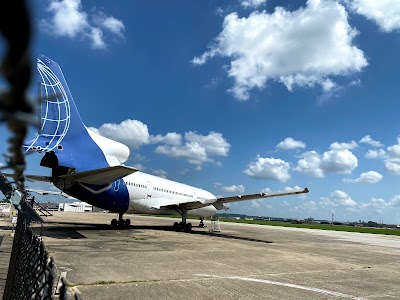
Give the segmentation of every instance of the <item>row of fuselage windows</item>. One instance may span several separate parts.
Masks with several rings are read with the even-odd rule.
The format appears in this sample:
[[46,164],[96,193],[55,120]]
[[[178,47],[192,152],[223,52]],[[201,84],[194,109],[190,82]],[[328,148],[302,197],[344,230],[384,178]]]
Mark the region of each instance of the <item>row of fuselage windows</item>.
[[[168,193],[182,196],[191,197],[194,195],[191,195],[184,193],[173,191],[156,187],[153,187],[153,190]],[[147,185],[141,184],[136,183],[126,182],[126,185],[131,186],[147,189]]]

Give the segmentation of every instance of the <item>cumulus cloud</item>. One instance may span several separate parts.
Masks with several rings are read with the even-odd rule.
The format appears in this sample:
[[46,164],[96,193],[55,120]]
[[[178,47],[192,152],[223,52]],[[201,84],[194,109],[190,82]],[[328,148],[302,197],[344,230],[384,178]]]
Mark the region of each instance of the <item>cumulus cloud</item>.
[[301,148],[305,148],[306,146],[307,145],[303,142],[298,140],[295,140],[291,137],[287,137],[289,138],[286,138],[282,141],[276,146],[277,149],[288,150]]
[[380,142],[373,139],[370,135],[367,135],[363,137],[359,142],[360,143],[368,144],[369,145],[373,147],[383,147],[384,145]]
[[125,38],[124,37],[125,26],[121,20],[117,19],[112,16],[107,16],[103,13],[100,13],[99,15],[94,18],[95,22],[101,27],[108,30],[112,33],[121,38]]
[[93,48],[98,49],[106,48],[107,46],[103,29],[105,29],[112,35],[123,37],[123,32],[125,29],[123,22],[111,16],[107,16],[106,14],[95,9],[92,9],[89,14],[83,10],[81,0],[63,0],[59,1],[55,0],[51,0],[46,10],[48,14],[48,16],[40,21],[40,26],[44,31],[56,36],[68,37],[72,39],[77,38],[90,41]]
[[142,164],[138,163],[137,163],[133,165],[133,167],[140,171],[144,171],[146,169]]
[[368,150],[366,154],[365,153],[365,158],[370,159],[382,159],[384,163],[385,169],[388,172],[394,175],[400,175],[400,136],[398,137],[397,138],[397,144],[392,145],[387,147],[386,150],[382,149],[374,150]]
[[200,168],[205,162],[213,162],[218,164],[213,157],[220,156],[227,156],[231,146],[222,135],[221,133],[211,132],[207,135],[202,135],[192,131],[185,133],[184,137],[185,143],[177,144],[171,144],[159,145],[154,152],[161,154],[167,155],[167,156],[179,159],[184,159]]
[[249,163],[247,168],[243,172],[249,176],[260,179],[274,180],[284,182],[290,179],[291,177],[289,173],[290,165],[289,163],[283,160],[274,158],[266,158],[258,156],[257,157],[256,161]]
[[374,21],[380,28],[382,31],[389,32],[400,29],[400,2],[391,0],[352,0],[347,2],[350,8],[355,12],[365,17],[370,20]]
[[389,205],[389,206],[394,207],[400,207],[400,195],[395,195],[391,200],[390,198]]
[[352,141],[351,143],[336,143],[331,144],[331,150],[327,151],[322,154],[320,154],[315,151],[309,151],[302,154],[300,160],[298,160],[297,165],[294,169],[296,171],[307,174],[314,177],[324,177],[328,173],[337,173],[348,174],[352,172],[358,165],[358,160],[356,156],[348,149],[350,149],[356,146],[356,143]]
[[182,135],[175,132],[170,132],[163,136],[161,135],[160,134],[155,136],[151,136],[151,142],[154,143],[165,143],[171,145],[180,145],[182,142]]
[[365,158],[370,159],[372,159],[380,157],[384,157],[386,154],[386,152],[382,149],[378,149],[380,150],[368,150],[365,156]]
[[359,145],[354,141],[352,141],[348,143],[341,143],[335,142],[330,145],[330,148],[333,150],[351,150],[357,147]]
[[367,171],[369,172],[362,173],[359,178],[353,179],[348,178],[344,178],[343,181],[346,183],[366,183],[370,184],[377,183],[382,180],[383,176],[379,173],[374,171]]
[[207,136],[190,131],[185,133],[183,138],[181,134],[174,132],[170,132],[164,135],[150,135],[147,125],[137,120],[128,119],[119,124],[107,123],[98,128],[90,127],[89,129],[103,136],[120,142],[135,150],[144,145],[149,144],[160,144],[155,149],[155,153],[163,154],[173,158],[186,160],[190,163],[196,165],[197,170],[201,170],[202,165],[206,163],[212,163],[220,167],[220,162],[215,160],[216,157],[224,157],[228,155],[231,146],[223,136],[219,133],[211,131]]
[[153,174],[158,176],[162,178],[167,178],[167,174],[168,174],[165,170],[161,169],[157,169],[157,170],[152,171]]
[[271,192],[271,189],[269,188],[263,188],[261,191],[261,193],[267,193]]
[[336,207],[340,206],[348,208],[354,208],[357,204],[357,202],[351,198],[348,194],[343,191],[339,190],[336,190],[326,197],[322,197],[321,200],[320,204],[325,207]]
[[243,194],[245,190],[245,187],[242,185],[232,185],[230,186],[222,186],[221,189],[226,192],[239,194]]
[[362,203],[361,206],[364,209],[373,210],[377,212],[382,212],[384,208],[389,207],[391,206],[390,202],[388,202],[381,198],[376,198],[372,197],[370,201],[366,203]]
[[397,144],[387,147],[387,151],[384,158],[385,169],[389,172],[395,175],[400,175],[400,137],[397,137]]
[[133,149],[137,149],[141,146],[149,143],[149,137],[150,137],[147,125],[141,122],[142,121],[128,119],[128,120],[123,121],[119,124],[111,123],[104,123],[101,127],[97,129],[92,127],[90,129],[105,137],[118,141],[124,144]]
[[241,0],[241,5],[246,8],[256,8],[258,7],[266,4],[267,0]]
[[251,90],[256,88],[263,89],[269,81],[276,81],[285,85],[288,90],[292,91],[294,87],[313,87],[319,84],[325,93],[337,88],[337,84],[332,79],[336,76],[344,76],[359,72],[368,64],[363,52],[353,44],[354,37],[358,34],[357,30],[351,27],[348,22],[348,15],[344,7],[336,1],[308,0],[306,6],[294,11],[290,11],[278,6],[272,14],[265,12],[253,12],[247,17],[240,18],[237,13],[231,13],[225,17],[222,31],[215,39],[209,50],[191,60],[194,65],[202,65],[215,56],[220,56],[230,58],[231,62],[227,70],[228,74],[234,81],[233,87],[229,89],[236,99],[244,101],[249,99]]

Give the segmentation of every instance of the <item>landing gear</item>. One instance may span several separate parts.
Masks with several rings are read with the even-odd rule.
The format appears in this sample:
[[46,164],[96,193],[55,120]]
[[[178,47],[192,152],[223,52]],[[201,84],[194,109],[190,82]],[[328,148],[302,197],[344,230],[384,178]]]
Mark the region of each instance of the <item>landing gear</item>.
[[200,228],[204,228],[204,225],[205,227],[203,220],[204,222],[204,217],[201,217],[200,220],[199,226]]
[[190,223],[186,223],[187,213],[187,209],[185,205],[181,205],[179,209],[175,209],[181,214],[182,218],[182,220],[180,223],[176,222],[173,225],[173,230],[177,231],[181,231],[190,232],[192,229],[192,224]]
[[123,220],[123,213],[119,213],[119,217],[117,221],[117,219],[113,219],[111,222],[111,226],[114,228],[118,227],[121,228],[129,228],[131,226],[131,222],[130,219]]
[[176,231],[181,231],[190,232],[192,229],[192,225],[191,223],[187,223],[181,222],[180,223],[176,222],[173,225],[173,230]]

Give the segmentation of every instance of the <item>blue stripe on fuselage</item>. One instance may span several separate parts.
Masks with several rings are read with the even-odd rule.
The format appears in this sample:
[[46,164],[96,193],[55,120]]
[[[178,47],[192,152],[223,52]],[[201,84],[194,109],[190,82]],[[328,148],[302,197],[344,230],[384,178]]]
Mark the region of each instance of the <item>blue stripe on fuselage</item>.
[[[114,182],[113,182],[111,187],[105,191],[99,194],[95,194],[89,191],[78,183],[76,183],[70,188],[64,191],[76,198],[80,200],[88,203],[94,206],[107,210],[123,213],[127,211],[129,206],[129,192],[122,178]],[[106,186],[87,185],[92,189],[99,190]]]

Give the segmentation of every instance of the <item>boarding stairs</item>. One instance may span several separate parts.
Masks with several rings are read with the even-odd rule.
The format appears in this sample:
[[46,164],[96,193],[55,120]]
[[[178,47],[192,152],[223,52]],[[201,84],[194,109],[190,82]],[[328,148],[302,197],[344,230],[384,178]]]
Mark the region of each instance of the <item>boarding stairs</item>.
[[19,212],[24,216],[25,220],[29,223],[34,222],[38,223],[43,223],[43,219],[41,217],[34,208],[30,202],[36,202],[32,196],[26,191],[21,191],[14,189],[11,183],[0,171],[0,190]]

